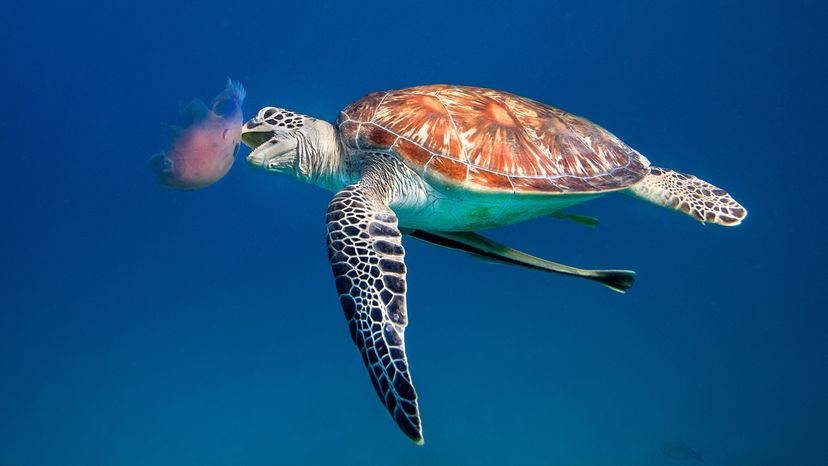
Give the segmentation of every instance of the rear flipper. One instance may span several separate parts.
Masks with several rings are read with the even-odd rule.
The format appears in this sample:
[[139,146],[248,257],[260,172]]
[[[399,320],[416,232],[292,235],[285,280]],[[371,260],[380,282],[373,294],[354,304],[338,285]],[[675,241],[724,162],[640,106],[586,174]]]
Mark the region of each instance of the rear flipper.
[[633,195],[653,203],[680,211],[697,219],[704,223],[714,223],[726,226],[734,226],[740,224],[747,214],[746,209],[733,199],[726,191],[693,176],[658,167],[650,167],[650,173],[638,183],[628,189]]
[[590,227],[598,227],[599,221],[597,218],[583,215],[567,213],[561,211],[557,211],[549,215],[550,217],[559,219],[568,220]]
[[634,281],[635,272],[626,270],[585,270],[545,260],[508,247],[475,233],[469,232],[443,232],[403,229],[403,233],[426,242],[452,249],[460,250],[489,261],[519,266],[528,268],[584,278],[597,282],[611,289],[622,293],[631,287]]

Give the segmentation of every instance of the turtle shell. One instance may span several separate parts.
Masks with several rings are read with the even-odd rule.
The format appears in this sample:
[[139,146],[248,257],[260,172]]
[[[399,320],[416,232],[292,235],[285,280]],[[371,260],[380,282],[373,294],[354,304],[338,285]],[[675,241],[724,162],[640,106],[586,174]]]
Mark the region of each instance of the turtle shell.
[[641,180],[648,172],[649,161],[612,134],[590,121],[536,101],[505,92],[482,88],[444,85],[429,85],[370,94],[354,102],[341,112],[337,122],[342,142],[351,150],[388,152],[397,156],[429,182],[448,187],[484,192],[549,193],[591,193],[623,189]]

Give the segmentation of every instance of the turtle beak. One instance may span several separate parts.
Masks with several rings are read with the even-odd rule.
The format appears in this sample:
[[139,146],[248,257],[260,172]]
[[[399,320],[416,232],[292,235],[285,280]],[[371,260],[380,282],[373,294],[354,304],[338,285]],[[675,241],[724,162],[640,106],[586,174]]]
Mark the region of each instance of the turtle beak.
[[298,143],[296,138],[288,133],[274,131],[269,125],[261,123],[254,118],[246,123],[243,127],[241,137],[242,142],[254,150],[246,158],[247,162],[254,166],[268,171],[279,172],[293,171]]
[[264,124],[257,118],[253,118],[242,126],[241,139],[243,143],[252,149],[256,149],[274,137],[275,133],[271,128]]

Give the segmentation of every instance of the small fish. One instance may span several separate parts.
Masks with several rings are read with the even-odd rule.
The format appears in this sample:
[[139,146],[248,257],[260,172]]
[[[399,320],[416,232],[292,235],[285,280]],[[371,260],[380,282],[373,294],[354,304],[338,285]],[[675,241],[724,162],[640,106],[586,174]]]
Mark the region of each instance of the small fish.
[[213,99],[211,109],[199,100],[194,100],[180,111],[184,121],[184,127],[177,130],[176,137],[167,151],[152,156],[148,162],[148,166],[156,175],[160,183],[172,188],[188,190],[203,188],[213,184],[225,176],[231,167],[238,151],[243,120],[241,106],[246,94],[241,84],[228,79],[227,87]]
[[663,455],[672,459],[682,459],[680,460],[694,459],[704,463],[702,456],[703,452],[695,450],[693,448],[682,442],[668,442],[661,445],[660,449]]

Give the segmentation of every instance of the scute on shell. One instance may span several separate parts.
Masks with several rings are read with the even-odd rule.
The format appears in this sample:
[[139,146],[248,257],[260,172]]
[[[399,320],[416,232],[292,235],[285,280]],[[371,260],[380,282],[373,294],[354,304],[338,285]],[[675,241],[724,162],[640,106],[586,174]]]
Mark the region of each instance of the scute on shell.
[[370,94],[354,102],[342,111],[337,123],[343,143],[351,149],[393,153],[429,181],[484,192],[555,193],[587,193],[623,189],[639,181],[647,174],[649,164],[646,159],[603,128],[585,119],[533,100],[505,92],[475,87],[430,85]]

